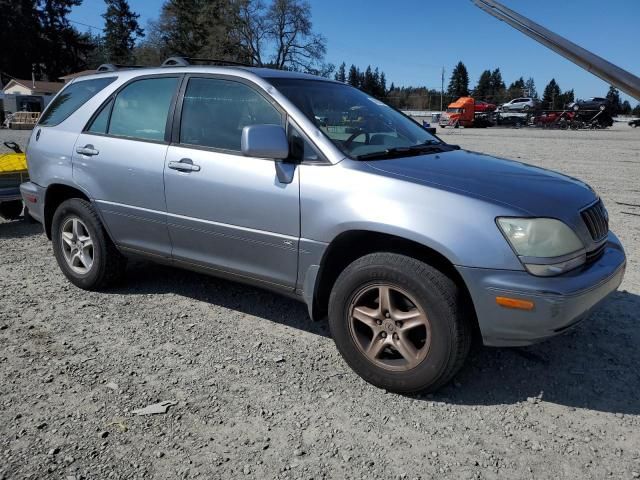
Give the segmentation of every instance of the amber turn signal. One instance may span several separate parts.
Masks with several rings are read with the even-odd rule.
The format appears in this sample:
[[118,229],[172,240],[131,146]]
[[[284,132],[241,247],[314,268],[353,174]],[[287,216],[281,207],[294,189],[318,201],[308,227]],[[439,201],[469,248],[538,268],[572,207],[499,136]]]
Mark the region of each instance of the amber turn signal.
[[507,308],[519,309],[526,310],[532,310],[535,306],[534,302],[528,300],[524,300],[506,297],[496,297],[496,303],[501,306]]

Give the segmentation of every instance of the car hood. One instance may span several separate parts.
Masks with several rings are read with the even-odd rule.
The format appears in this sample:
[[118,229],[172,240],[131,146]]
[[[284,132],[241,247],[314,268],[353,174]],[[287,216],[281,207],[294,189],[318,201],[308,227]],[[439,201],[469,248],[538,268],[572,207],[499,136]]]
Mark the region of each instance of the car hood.
[[597,199],[596,195],[588,185],[578,179],[520,162],[498,158],[479,153],[462,150],[457,150],[443,153],[382,160],[368,161],[367,164],[377,172],[400,177],[431,186],[455,191],[512,207],[532,216],[545,216],[563,218],[574,218],[577,211]]

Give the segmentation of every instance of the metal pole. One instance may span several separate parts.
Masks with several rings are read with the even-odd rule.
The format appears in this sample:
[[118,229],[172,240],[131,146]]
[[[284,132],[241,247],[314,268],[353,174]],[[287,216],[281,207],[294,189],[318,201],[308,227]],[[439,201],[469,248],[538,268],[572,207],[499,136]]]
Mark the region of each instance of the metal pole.
[[489,14],[502,21],[591,73],[635,98],[640,100],[640,78],[633,74],[609,62],[603,58],[587,50],[506,7],[495,0],[470,0],[477,6]]
[[443,105],[444,87],[444,82],[445,70],[443,65],[442,69],[441,78],[441,86],[440,105],[440,110],[442,113],[443,109]]

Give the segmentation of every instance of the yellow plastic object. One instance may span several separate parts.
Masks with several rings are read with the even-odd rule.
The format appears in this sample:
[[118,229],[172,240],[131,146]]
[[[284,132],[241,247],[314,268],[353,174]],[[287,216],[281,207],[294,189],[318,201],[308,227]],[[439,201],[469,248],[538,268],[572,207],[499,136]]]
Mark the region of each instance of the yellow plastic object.
[[0,175],[7,174],[23,173],[27,171],[27,167],[26,156],[24,153],[8,153],[6,154],[0,154]]

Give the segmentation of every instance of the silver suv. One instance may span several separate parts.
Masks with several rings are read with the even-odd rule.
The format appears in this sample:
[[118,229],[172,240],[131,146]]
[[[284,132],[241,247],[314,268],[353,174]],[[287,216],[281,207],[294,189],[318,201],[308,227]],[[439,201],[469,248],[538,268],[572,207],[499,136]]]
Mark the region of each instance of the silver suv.
[[360,91],[341,83],[299,73],[226,66],[194,66],[185,61],[178,67],[110,71],[74,80],[53,100],[33,132],[27,150],[31,181],[20,186],[30,214],[43,224],[61,270],[73,284],[83,289],[100,290],[123,276],[128,257],[139,256],[267,288],[306,302],[312,319],[328,318],[333,338],[344,359],[365,381],[399,393],[436,389],[450,380],[462,365],[476,331],[488,346],[526,345],[563,332],[580,321],[622,281],[626,262],[622,245],[608,227],[607,211],[592,189],[579,180],[528,165],[461,150],[442,141],[403,114]]
[[540,101],[536,99],[527,97],[521,98],[515,98],[508,102],[501,105],[500,110],[505,112],[510,111],[530,111],[537,110],[540,105]]

